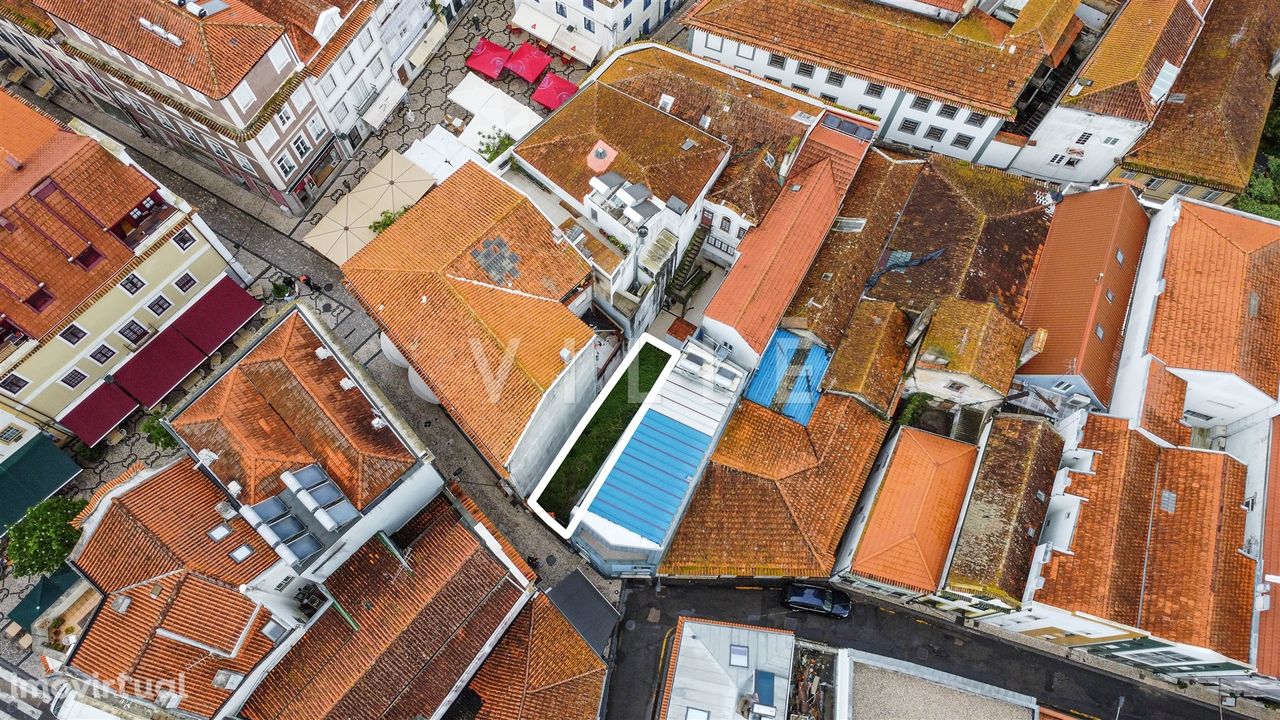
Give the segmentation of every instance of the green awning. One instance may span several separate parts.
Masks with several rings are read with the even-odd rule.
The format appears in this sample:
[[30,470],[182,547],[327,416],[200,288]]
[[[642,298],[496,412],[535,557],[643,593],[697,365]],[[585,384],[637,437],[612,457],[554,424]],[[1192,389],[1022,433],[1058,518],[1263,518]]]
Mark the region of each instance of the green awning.
[[80,577],[78,573],[65,563],[59,570],[39,581],[34,587],[9,614],[9,619],[17,623],[29,632],[36,619],[76,584]]
[[81,468],[65,453],[57,447],[49,436],[42,433],[28,442],[0,465],[0,495],[5,501],[0,507],[0,535],[7,532],[8,528],[25,516],[29,509],[55,493],[81,472]]

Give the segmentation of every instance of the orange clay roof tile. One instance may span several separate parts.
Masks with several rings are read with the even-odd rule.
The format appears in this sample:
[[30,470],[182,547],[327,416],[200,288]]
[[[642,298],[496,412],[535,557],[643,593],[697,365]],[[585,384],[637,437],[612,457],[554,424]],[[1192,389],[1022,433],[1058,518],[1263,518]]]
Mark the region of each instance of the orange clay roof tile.
[[1183,66],[1203,23],[1188,0],[1132,0],[1124,6],[1077,75],[1076,82],[1082,88],[1074,95],[1069,87],[1061,102],[1066,106],[1143,122],[1150,122],[1161,106],[1152,97],[1152,88],[1165,63],[1178,67]]
[[[836,550],[887,429],[887,424],[852,398],[823,395],[807,428],[751,402],[741,402],[732,416],[706,474],[698,486],[660,568],[661,574],[683,576],[827,577],[831,572]],[[738,521],[744,517],[753,518],[749,524]]]
[[1208,14],[1205,27],[1170,93],[1184,96],[1184,102],[1165,104],[1152,126],[1124,159],[1123,166],[1141,172],[1238,193],[1243,191],[1250,178],[1276,82],[1265,71],[1280,40],[1280,20],[1271,4],[1262,0],[1236,0],[1214,4]]
[[[655,201],[661,205],[674,195],[686,203],[694,203],[711,181],[729,152],[729,146],[719,139],[604,82],[591,82],[515,147],[518,156],[574,198],[584,198],[590,191],[588,180],[606,171],[592,169],[587,160],[601,141],[617,153],[606,169],[618,173],[627,181],[644,185],[652,191]],[[687,150],[682,147],[691,139],[695,144]]]
[[[103,288],[134,256],[133,250],[107,230],[158,188],[135,168],[125,165],[91,139],[72,132],[5,91],[0,91],[0,154],[10,155],[22,165],[16,169],[8,163],[0,163],[0,232],[0,258],[0,311],[8,321],[33,338],[42,339],[78,309],[81,303]],[[40,284],[53,298],[40,312],[24,302],[38,291]],[[88,269],[68,260],[92,249],[103,257]],[[53,191],[40,201],[31,193],[48,181]]]
[[1084,498],[1069,554],[1055,554],[1046,570],[1045,586],[1036,594],[1038,602],[1093,615],[1146,630],[1157,637],[1211,648],[1237,660],[1247,661],[1250,655],[1254,561],[1238,551],[1244,541],[1244,466],[1225,454],[1185,449],[1161,449],[1138,432],[1129,430],[1126,419],[1093,415],[1088,420],[1080,447],[1101,451],[1094,459],[1093,474],[1073,473],[1071,492]]
[[976,447],[914,428],[902,427],[883,479],[870,506],[865,528],[858,539],[849,572],[884,583],[925,593],[935,592],[939,589],[977,455]]
[[1016,608],[1021,605],[1039,541],[1040,529],[1044,523],[1065,443],[1049,421],[1029,415],[1002,415],[995,416],[984,450],[945,583],[946,587],[973,594],[991,594]]
[[873,147],[865,155],[839,212],[840,217],[865,219],[866,223],[859,232],[840,232],[833,225],[784,317],[784,327],[805,329],[829,347],[836,347],[844,335],[867,282],[875,268],[885,243],[895,224],[897,213],[905,204],[918,175],[924,166],[923,161],[894,152]]
[[1190,444],[1190,427],[1182,423],[1187,393],[1187,381],[1171,373],[1163,363],[1153,357],[1148,368],[1148,377],[1138,425],[1163,440],[1176,446],[1185,446]]
[[444,494],[432,500],[410,524],[417,530],[413,539],[397,534],[398,558],[377,538],[367,542],[326,581],[327,589],[346,613],[331,608],[322,614],[276,666],[267,673],[240,713],[250,720],[293,718],[382,718],[398,720],[433,715],[516,606],[525,591],[462,518]]
[[885,272],[866,293],[869,297],[894,301],[914,311],[923,311],[933,300],[954,297],[983,302],[995,301],[1006,315],[1017,320],[1024,310],[1028,287],[1050,226],[1049,196],[1038,182],[993,169],[933,155],[919,174],[905,206],[882,208],[893,228],[885,248],[889,256],[907,254],[915,260],[941,250],[941,256],[900,272]]
[[[708,131],[725,140],[735,151],[707,198],[731,208],[756,225],[768,211],[782,189],[775,168],[787,154],[791,143],[805,134],[807,126],[794,118],[797,112],[815,116],[822,107],[816,103],[800,100],[703,64],[683,52],[663,47],[630,52],[616,58],[598,80],[656,108],[663,94],[675,98],[669,112],[692,126],[708,119]],[[765,154],[771,154],[775,161],[771,168]]]
[[[1116,364],[1123,340],[1122,331],[1148,226],[1148,218],[1130,187],[1122,186],[1104,190],[1070,195],[1057,205],[1046,243],[1029,290],[1023,322],[1027,327],[1048,330],[1045,348],[1019,370],[1027,375],[1082,375],[1103,406],[1110,403],[1114,385]],[[1131,260],[1117,263],[1116,252]],[[1103,327],[1103,338],[1097,338],[1096,327]]]
[[823,390],[855,396],[886,417],[895,403],[910,353],[906,338],[910,325],[905,315],[892,303],[864,299],[858,306],[832,358],[823,382]]
[[283,489],[280,473],[319,463],[357,509],[365,509],[415,464],[415,458],[390,427],[376,428],[370,423],[376,412],[363,393],[344,390],[340,384],[349,377],[337,360],[317,358],[316,349],[326,346],[300,313],[294,312],[227,370],[225,374],[171,420],[172,428],[195,451],[209,449],[219,456],[209,467],[223,483],[238,482],[245,490],[244,502],[258,503]]
[[[143,476],[135,469],[126,473],[126,480],[111,483],[113,488],[129,487],[104,505],[101,500],[85,524],[86,534],[70,558],[76,567],[106,593],[103,604],[89,624],[69,663],[82,672],[105,678],[128,677],[138,682],[127,686],[153,702],[159,682],[170,682],[185,672],[186,689],[178,708],[208,718],[230,697],[230,691],[213,686],[213,677],[220,669],[247,674],[270,650],[273,643],[258,631],[270,616],[236,588],[263,573],[278,557],[249,525],[239,518],[224,520],[215,507],[227,497],[187,458],[164,469]],[[216,542],[206,534],[214,526],[226,523],[232,534]],[[242,544],[253,552],[239,564],[228,553]],[[122,598],[129,598],[122,612]]]
[[739,258],[705,310],[704,315],[737,330],[747,343],[758,352],[762,352],[792,301],[831,226],[859,164],[870,144],[820,125],[814,129],[805,143],[781,194],[760,225],[749,230],[739,246]]
[[10,20],[28,32],[42,38],[52,37],[57,28],[51,18],[31,0],[0,0],[0,15]]
[[[588,276],[589,268],[569,245],[552,240],[552,227],[525,196],[473,163],[467,163],[341,267],[350,289],[493,467],[501,473],[541,397],[564,369],[563,349],[575,356],[593,343],[594,331],[562,305]],[[475,258],[485,252],[509,253],[514,270],[494,280]],[[494,382],[498,372],[506,373],[506,382]]]
[[1041,29],[1042,41],[1000,43],[1005,38],[991,24],[996,21],[963,20],[954,25],[867,0],[701,0],[688,11],[683,22],[690,27],[777,53],[942,100],[967,105],[995,115],[1011,116],[1016,101],[1034,72],[1048,57],[1044,46],[1055,47],[1060,43],[1052,35],[1059,26],[1065,35],[1071,24],[1060,23],[1062,11],[1056,7],[1066,0],[1032,0],[1027,4],[1034,17],[1042,4],[1056,6],[1044,11],[1043,23],[1030,19],[1025,26]]
[[[116,0],[103,4],[84,3],[80,0],[34,0],[40,7],[54,17],[76,27],[120,52],[215,100],[226,98],[285,33],[286,27],[281,21],[267,16],[254,7],[251,0],[227,0],[228,7],[203,19],[167,0]],[[138,19],[143,18],[179,39],[176,44],[143,26]]]
[[468,685],[481,698],[482,705],[474,720],[542,720],[553,717],[559,720],[595,720],[598,716],[607,666],[545,595],[537,595],[519,614]]
[[1165,285],[1157,303],[1147,350],[1171,368],[1226,372],[1236,374],[1270,396],[1280,384],[1280,315],[1257,309],[1275,307],[1280,298],[1280,223],[1189,201],[1181,201],[1179,218],[1170,233],[1163,271]]
[[916,363],[917,367],[932,368],[971,376],[1001,393],[1008,392],[1019,366],[1024,345],[1030,333],[1000,312],[994,304],[944,298],[937,306],[921,344],[921,353]]

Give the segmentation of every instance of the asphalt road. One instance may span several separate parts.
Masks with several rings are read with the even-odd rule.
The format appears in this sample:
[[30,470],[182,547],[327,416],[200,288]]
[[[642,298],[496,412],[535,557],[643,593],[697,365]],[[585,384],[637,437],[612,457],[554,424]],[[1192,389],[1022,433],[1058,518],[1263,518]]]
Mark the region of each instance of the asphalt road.
[[[1088,718],[1147,720],[1217,720],[1219,709],[1048,655],[1005,643],[963,627],[936,621],[899,607],[885,606],[857,597],[850,618],[840,619],[788,610],[782,603],[778,588],[739,588],[701,584],[665,583],[659,593],[648,583],[629,583],[623,591],[624,609],[621,635],[606,703],[608,720],[653,720],[654,700],[663,678],[659,668],[667,637],[681,615],[789,629],[799,637],[837,647],[848,647],[912,662],[1036,697],[1042,705]],[[1221,717],[1240,718],[1227,711]]]

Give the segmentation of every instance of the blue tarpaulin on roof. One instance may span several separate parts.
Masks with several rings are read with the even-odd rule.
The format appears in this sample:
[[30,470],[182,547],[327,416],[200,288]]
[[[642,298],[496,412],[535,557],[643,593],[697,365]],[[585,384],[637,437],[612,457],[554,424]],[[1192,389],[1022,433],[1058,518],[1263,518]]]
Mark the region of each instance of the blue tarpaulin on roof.
[[755,691],[759,698],[758,702],[762,705],[769,706],[775,706],[775,676],[772,672],[761,670],[755,670]]
[[711,442],[711,437],[656,411],[650,411],[645,414],[606,478],[590,507],[592,512],[655,543],[662,543],[675,518],[688,488]]
[[787,417],[807,425],[820,398],[820,384],[830,362],[830,353],[826,348],[804,341],[796,334],[786,330],[778,330],[771,339],[745,393],[746,399],[777,411]]

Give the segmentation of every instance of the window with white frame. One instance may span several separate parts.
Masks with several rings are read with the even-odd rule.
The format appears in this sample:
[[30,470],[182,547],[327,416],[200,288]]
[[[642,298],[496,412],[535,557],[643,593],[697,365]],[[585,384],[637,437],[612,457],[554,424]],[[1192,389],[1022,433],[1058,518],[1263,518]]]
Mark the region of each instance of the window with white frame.
[[1136,177],[1137,173],[1133,171],[1127,170],[1123,170],[1119,175],[1120,178],[1125,179],[1132,179]]
[[210,139],[208,144],[213,153],[221,159],[229,162],[231,159],[228,153],[217,140]]
[[195,237],[186,227],[177,233],[174,237],[174,242],[181,250],[185,250],[195,243]]
[[252,104],[255,101],[256,97],[251,88],[247,82],[241,82],[231,94],[231,98],[235,105],[241,110],[247,110]]
[[259,132],[257,138],[258,143],[264,150],[273,146],[279,141],[279,134],[271,124],[266,124]]
[[350,52],[346,52],[340,57],[338,65],[341,71],[345,74],[350,72],[354,66],[354,60],[352,57]]
[[246,158],[236,153],[235,158],[236,162],[239,167],[246,172],[256,175],[256,170],[252,163]]
[[300,159],[304,159],[312,150],[312,146],[304,135],[300,134],[293,140],[292,144]]
[[125,340],[136,345],[149,334],[149,330],[144,326],[136,321],[131,319],[117,331]]
[[370,28],[366,27],[359,37],[359,46],[361,50],[367,50],[372,43],[373,40]]
[[1221,191],[1209,189],[1205,189],[1201,196],[1201,199],[1207,202],[1214,202],[1222,196],[1223,192]]
[[276,71],[281,71],[288,65],[289,59],[289,55],[287,50],[283,43],[278,43],[268,52],[268,58],[273,67]]
[[1065,393],[1071,391],[1074,387],[1073,383],[1065,381],[1059,381],[1053,384],[1052,389],[1060,393]]
[[336,80],[330,75],[326,75],[319,81],[319,88],[326,96],[331,95],[336,88]]
[[199,146],[203,146],[203,142],[201,138],[194,130],[183,124],[182,129],[183,133],[191,143]]
[[284,104],[275,116],[282,129],[287,128],[294,118],[294,116],[291,110],[287,104]]
[[181,292],[185,294],[198,283],[191,273],[186,272],[175,281],[175,287]]
[[886,88],[883,84],[870,83],[867,87],[866,93],[869,97],[878,98],[882,98]]
[[736,49],[736,56],[745,59],[753,59],[755,55],[755,48],[752,46],[739,43]]
[[59,337],[70,345],[75,346],[87,336],[87,332],[77,324],[72,323],[59,334]]
[[135,295],[147,284],[137,275],[131,273],[121,281],[120,286],[124,291],[130,295]]
[[731,221],[727,216],[721,218],[719,225],[721,231],[728,232],[732,229]]
[[117,352],[107,344],[100,344],[90,355],[91,359],[100,365],[103,365],[111,359]]
[[799,62],[797,66],[797,74],[802,77],[809,78],[813,78],[815,71],[815,67],[813,64],[804,62]]
[[308,131],[314,139],[318,141],[324,137],[327,131],[322,118],[318,115],[313,115],[307,122],[306,126]]
[[1109,136],[1104,139],[1103,144],[1111,146],[1117,145],[1120,139],[1119,137]]
[[88,378],[87,374],[75,368],[73,368],[60,379],[60,382],[67,387],[72,388],[76,388]]
[[1178,184],[1172,194],[1182,195],[1184,196],[1188,195],[1194,186],[1190,184],[1186,183],[1178,183]]
[[0,380],[0,389],[2,389],[10,394],[16,395],[29,384],[28,380],[14,373],[10,373]]
[[584,17],[583,20],[583,28],[587,33],[594,34],[595,30],[595,23],[593,19]]
[[163,295],[157,295],[147,306],[151,313],[158,317],[162,315],[172,307],[172,303],[168,298]]
[[911,119],[905,119],[900,123],[899,130],[902,132],[914,135],[917,131],[919,127],[919,122]]
[[276,165],[284,177],[288,178],[290,176],[297,170],[297,164],[286,154],[281,154],[276,160]]
[[1075,144],[1083,145],[1087,144],[1094,134],[1090,132],[1084,132],[1080,134],[1075,142]]
[[1147,189],[1154,191],[1158,190],[1165,184],[1165,180],[1153,177],[1144,184]]

